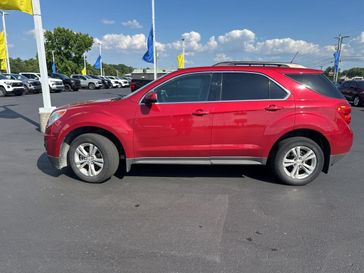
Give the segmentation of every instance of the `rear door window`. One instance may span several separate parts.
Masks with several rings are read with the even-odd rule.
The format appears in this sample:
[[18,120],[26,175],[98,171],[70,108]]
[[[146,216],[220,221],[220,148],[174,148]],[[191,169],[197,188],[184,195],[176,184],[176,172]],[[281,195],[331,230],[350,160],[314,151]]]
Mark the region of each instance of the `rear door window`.
[[259,74],[249,73],[223,73],[223,77],[222,92],[221,100],[225,101],[236,100],[257,100],[280,99],[284,99],[288,94],[285,90],[267,77]]
[[341,99],[344,98],[342,94],[341,93],[331,81],[322,74],[287,74],[288,77],[304,85],[310,89],[322,95],[333,98],[337,98]]

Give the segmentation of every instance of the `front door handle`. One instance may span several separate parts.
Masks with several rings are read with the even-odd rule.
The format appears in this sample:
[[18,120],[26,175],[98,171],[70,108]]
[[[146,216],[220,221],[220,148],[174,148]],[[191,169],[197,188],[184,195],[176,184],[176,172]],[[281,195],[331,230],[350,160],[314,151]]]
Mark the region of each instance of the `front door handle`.
[[202,116],[210,114],[208,112],[203,110],[204,109],[199,109],[195,111],[192,113],[192,115],[197,116]]
[[283,108],[282,106],[274,105],[270,105],[266,107],[265,110],[268,111],[278,111],[283,109]]

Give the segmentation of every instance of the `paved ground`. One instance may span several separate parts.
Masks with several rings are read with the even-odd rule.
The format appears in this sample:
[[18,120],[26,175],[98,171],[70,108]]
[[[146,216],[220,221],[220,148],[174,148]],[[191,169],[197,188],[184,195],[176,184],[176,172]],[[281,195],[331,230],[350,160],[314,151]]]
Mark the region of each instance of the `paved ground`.
[[[364,132],[364,108],[354,108],[352,125],[356,134],[355,143],[351,154],[333,168],[328,176],[323,174],[313,183],[304,187],[292,187],[275,184],[266,169],[258,167],[135,166],[131,173],[122,179],[115,178],[103,184],[97,185],[87,184],[52,169],[44,154],[42,136],[37,130],[37,109],[41,103],[41,95],[0,98],[0,273],[31,272],[58,273],[77,272],[230,272],[324,272],[364,272]],[[96,90],[52,95],[54,104],[59,105],[82,100],[110,97],[117,93],[129,90]]]

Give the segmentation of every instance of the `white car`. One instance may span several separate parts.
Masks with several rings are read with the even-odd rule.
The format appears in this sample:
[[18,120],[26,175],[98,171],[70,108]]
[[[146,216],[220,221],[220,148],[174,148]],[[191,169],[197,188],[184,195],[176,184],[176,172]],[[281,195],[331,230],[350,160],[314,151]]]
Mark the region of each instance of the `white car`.
[[130,83],[127,79],[123,78],[118,78],[119,82],[121,83],[121,87],[125,88],[123,87],[129,87],[130,85]]
[[122,83],[121,85],[120,80],[113,76],[104,76],[112,82],[112,86],[113,88],[117,88],[122,87]]
[[[52,77],[48,77],[48,83],[51,93],[52,91],[57,92],[59,92],[64,91],[65,87],[62,80],[53,78]],[[41,81],[40,80],[41,78],[40,73],[26,72],[22,72],[18,74],[25,76],[29,79],[33,79]]]
[[8,79],[3,75],[0,74],[0,97],[12,94],[14,94],[17,96],[23,95],[25,88],[22,82],[23,81],[18,80]]

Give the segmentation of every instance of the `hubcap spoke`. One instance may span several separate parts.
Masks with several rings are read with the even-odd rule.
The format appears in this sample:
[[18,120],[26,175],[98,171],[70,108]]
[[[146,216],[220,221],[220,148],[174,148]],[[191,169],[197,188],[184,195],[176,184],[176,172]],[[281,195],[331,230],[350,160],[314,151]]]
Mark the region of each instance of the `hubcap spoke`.
[[310,176],[315,171],[317,164],[317,157],[315,153],[312,149],[305,146],[296,146],[288,151],[285,156],[282,163],[285,173],[290,177],[296,179],[304,179]]
[[74,161],[78,170],[83,174],[83,175],[92,177],[93,176],[97,176],[103,169],[104,165],[104,161],[103,156],[98,147],[95,145],[91,143],[81,143],[77,148],[74,154]]

